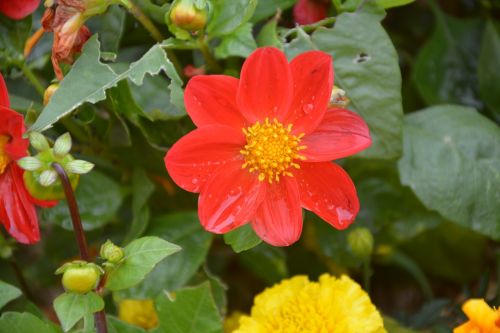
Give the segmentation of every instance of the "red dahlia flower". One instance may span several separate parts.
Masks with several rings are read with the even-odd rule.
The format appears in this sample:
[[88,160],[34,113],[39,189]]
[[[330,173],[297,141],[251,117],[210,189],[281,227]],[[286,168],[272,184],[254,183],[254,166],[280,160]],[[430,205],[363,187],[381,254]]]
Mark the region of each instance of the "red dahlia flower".
[[20,114],[10,109],[8,95],[5,83],[0,73],[0,221],[8,232],[18,241],[22,243],[35,243],[40,239],[35,203],[42,206],[52,206],[55,202],[45,202],[34,199],[26,190],[23,179],[23,175],[24,171],[17,165],[15,161],[26,156],[29,144],[27,139],[22,138],[25,131],[24,119]]
[[327,54],[319,51],[312,51],[301,54],[289,63],[282,52],[274,48],[260,48],[244,62],[240,79],[222,75],[198,75],[190,80],[185,91],[185,105],[188,113],[198,128],[180,139],[165,156],[165,164],[173,180],[185,190],[200,193],[198,204],[201,224],[209,231],[216,233],[226,233],[248,222],[262,239],[271,245],[286,246],[298,241],[302,228],[302,207],[312,211],[338,229],[343,229],[352,223],[360,207],[354,185],[345,171],[331,160],[346,157],[367,148],[371,143],[368,127],[356,113],[340,108],[327,109],[333,84],[332,58]]
[[36,10],[41,0],[0,0],[0,13],[12,19],[19,20],[29,15]]

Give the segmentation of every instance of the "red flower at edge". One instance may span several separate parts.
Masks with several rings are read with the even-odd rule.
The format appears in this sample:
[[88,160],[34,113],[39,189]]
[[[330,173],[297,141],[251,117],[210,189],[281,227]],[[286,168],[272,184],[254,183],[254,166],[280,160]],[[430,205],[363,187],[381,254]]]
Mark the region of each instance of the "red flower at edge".
[[330,161],[354,154],[370,146],[371,140],[367,125],[357,114],[344,109],[328,107],[333,81],[332,59],[327,53],[312,51],[301,54],[289,63],[281,51],[270,47],[257,49],[244,63],[240,79],[222,75],[198,75],[190,80],[185,91],[185,101],[187,112],[198,128],[180,139],[165,156],[166,167],[173,180],[186,191],[199,192],[199,219],[206,230],[216,233],[226,233],[249,222],[260,238],[272,245],[285,246],[297,242],[302,230],[302,207],[314,212],[337,229],[344,229],[352,223],[359,209],[359,203],[354,185],[347,173],[340,166]]
[[39,233],[38,220],[34,204],[47,207],[55,205],[55,202],[47,202],[36,200],[29,194],[24,185],[23,176],[24,171],[17,165],[15,161],[26,156],[29,144],[27,139],[22,138],[25,131],[24,119],[22,115],[10,109],[7,89],[5,83],[0,73],[0,221],[8,232],[19,242],[30,244],[39,241],[40,237]]
[[41,0],[0,0],[0,13],[1,13],[12,19],[19,20],[29,15],[35,11],[39,4]]
[[293,9],[293,14],[294,20],[297,24],[304,25],[312,24],[326,18],[328,10],[329,5],[329,1],[313,0],[298,0]]

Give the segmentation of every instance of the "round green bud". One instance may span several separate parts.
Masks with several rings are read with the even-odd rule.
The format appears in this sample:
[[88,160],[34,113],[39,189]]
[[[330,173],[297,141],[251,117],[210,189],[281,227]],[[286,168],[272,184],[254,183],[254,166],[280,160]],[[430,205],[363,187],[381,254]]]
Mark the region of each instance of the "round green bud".
[[176,0],[172,5],[171,9],[167,14],[172,24],[179,28],[193,33],[203,29],[206,26],[208,18],[208,6],[201,8],[197,7],[193,0]]
[[361,227],[353,230],[349,232],[347,236],[347,240],[350,248],[354,255],[359,258],[364,260],[368,259],[371,255],[373,251],[374,245],[374,241],[373,236],[369,229]]
[[107,240],[101,247],[100,252],[100,256],[104,259],[111,263],[115,264],[119,262],[123,259],[124,255],[124,252],[122,248],[114,244],[109,240]]
[[96,287],[101,275],[103,272],[102,268],[92,263],[88,263],[84,261],[74,261],[64,265],[57,270],[55,274],[63,274],[62,281],[64,289],[68,292],[83,294],[90,292]]

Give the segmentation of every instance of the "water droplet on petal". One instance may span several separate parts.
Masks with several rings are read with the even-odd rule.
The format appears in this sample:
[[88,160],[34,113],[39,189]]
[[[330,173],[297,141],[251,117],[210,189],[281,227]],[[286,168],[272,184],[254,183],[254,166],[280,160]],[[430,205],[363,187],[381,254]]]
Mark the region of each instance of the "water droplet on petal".
[[306,114],[308,114],[313,111],[314,107],[314,105],[312,104],[304,104],[302,108],[303,112]]

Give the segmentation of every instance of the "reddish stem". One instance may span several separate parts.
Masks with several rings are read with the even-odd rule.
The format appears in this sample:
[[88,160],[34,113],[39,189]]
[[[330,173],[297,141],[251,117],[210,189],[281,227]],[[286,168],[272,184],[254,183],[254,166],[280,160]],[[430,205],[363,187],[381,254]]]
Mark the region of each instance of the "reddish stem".
[[[55,162],[51,165],[57,173],[62,183],[70,212],[73,228],[79,249],[81,259],[88,261],[90,260],[86,237],[82,225],[77,202],[68,176],[64,168],[59,163]],[[108,333],[106,319],[104,310],[95,313],[94,316],[97,333]],[[102,278],[99,284],[101,287],[101,282],[106,279]]]

